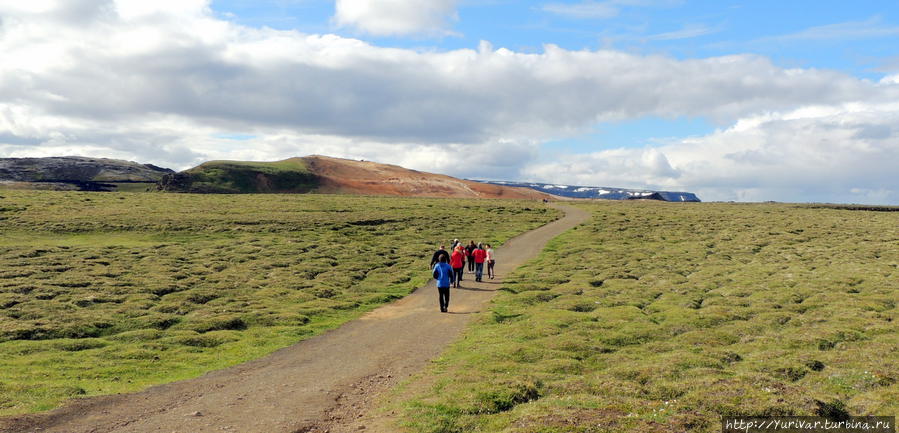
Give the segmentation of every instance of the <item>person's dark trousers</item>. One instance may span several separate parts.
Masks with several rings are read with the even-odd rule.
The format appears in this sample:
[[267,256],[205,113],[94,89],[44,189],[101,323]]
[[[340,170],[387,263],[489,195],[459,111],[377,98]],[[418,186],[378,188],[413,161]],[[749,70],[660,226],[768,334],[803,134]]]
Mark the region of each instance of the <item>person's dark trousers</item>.
[[483,273],[484,265],[483,263],[477,263],[475,264],[476,268],[475,273],[476,281],[480,282],[481,280],[482,282],[482,277]]
[[441,312],[447,312],[450,298],[450,287],[438,287],[440,308]]
[[495,275],[494,269],[495,261],[488,261],[487,271],[489,279],[493,279]]
[[459,267],[461,268],[453,268],[454,273],[455,277],[455,281],[456,287],[459,287],[459,285],[462,280],[462,276],[464,272],[464,267]]
[[468,256],[468,270],[469,272],[473,272],[475,267],[474,259],[473,256]]

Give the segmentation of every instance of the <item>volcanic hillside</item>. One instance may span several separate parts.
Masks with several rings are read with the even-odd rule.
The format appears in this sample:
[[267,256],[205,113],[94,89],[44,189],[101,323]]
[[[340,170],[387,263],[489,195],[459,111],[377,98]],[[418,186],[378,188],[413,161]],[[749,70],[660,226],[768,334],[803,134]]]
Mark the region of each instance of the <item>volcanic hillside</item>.
[[549,198],[553,196],[530,189],[487,184],[454,178],[449,176],[416,171],[393,165],[328,157],[317,155],[274,162],[212,161],[182,172],[165,176],[158,186],[159,190],[174,192],[220,193],[321,193],[406,196],[413,197],[450,197],[532,199]]

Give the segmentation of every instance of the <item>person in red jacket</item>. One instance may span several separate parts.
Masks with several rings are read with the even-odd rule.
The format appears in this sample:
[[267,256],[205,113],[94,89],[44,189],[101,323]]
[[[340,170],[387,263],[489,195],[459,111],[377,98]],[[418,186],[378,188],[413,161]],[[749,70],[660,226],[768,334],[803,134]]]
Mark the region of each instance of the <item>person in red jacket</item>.
[[459,288],[462,280],[462,276],[464,272],[465,257],[466,255],[464,250],[460,244],[453,252],[450,258],[450,265],[453,269],[454,275],[455,275],[454,282],[454,287]]
[[475,269],[475,263],[472,256],[473,252],[477,247],[474,240],[471,240],[469,245],[465,247],[466,257],[468,264],[468,272],[473,273]]
[[484,268],[484,264],[486,259],[487,253],[483,248],[483,244],[478,244],[472,252],[471,257],[475,264],[475,281],[481,282]]

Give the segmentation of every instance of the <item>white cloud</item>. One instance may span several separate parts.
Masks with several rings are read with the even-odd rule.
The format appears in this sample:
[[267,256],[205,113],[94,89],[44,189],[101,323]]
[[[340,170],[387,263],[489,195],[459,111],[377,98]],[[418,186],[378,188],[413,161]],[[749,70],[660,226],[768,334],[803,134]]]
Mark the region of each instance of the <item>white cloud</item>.
[[209,4],[212,0],[155,0],[151,1],[141,0],[115,0],[115,6],[116,12],[125,20],[130,20],[155,15],[172,15],[177,16],[182,15],[195,16],[200,15],[208,11]]
[[542,9],[547,12],[573,18],[578,18],[582,19],[589,18],[596,18],[603,19],[615,17],[619,14],[619,7],[612,2],[601,2],[590,1],[586,2],[572,4],[566,3],[555,3],[544,5]]
[[352,27],[365,33],[382,36],[389,35],[406,35],[419,34],[443,36],[453,34],[449,30],[450,23],[456,19],[456,7],[459,0],[336,0],[334,20],[339,27]]
[[51,0],[32,0],[34,1],[22,2],[6,2],[0,5],[0,13],[5,14],[30,14],[45,13],[52,10],[56,7],[55,1]]
[[689,25],[679,30],[668,32],[651,35],[644,38],[647,40],[675,40],[693,38],[715,33],[719,31],[719,29],[701,25]]
[[567,156],[556,162],[535,164],[525,169],[529,176],[554,182],[570,182],[584,185],[648,187],[696,192],[705,200],[736,200],[827,201],[869,203],[899,203],[899,185],[895,167],[899,167],[899,103],[884,102],[876,104],[855,103],[801,108],[782,113],[771,113],[741,119],[732,127],[705,136],[683,140],[657,148],[608,150],[585,155]]
[[[876,83],[825,70],[779,68],[763,57],[746,55],[686,60],[609,51],[571,51],[548,45],[541,54],[525,54],[483,44],[476,50],[420,51],[379,47],[356,39],[245,27],[214,18],[205,1],[178,3],[184,7],[155,9],[135,3],[73,0],[31,4],[29,8],[0,5],[0,53],[0,157],[71,154],[122,157],[181,169],[211,158],[269,160],[313,153],[370,159],[467,177],[511,179],[525,174],[541,180],[612,186],[655,186],[706,191],[709,198],[789,198],[785,188],[801,185],[839,197],[895,197],[895,180],[875,181],[887,163],[896,163],[897,111],[890,103],[899,99],[899,82],[894,75]],[[537,163],[539,142],[586,131],[602,121],[643,117],[709,117],[725,128],[718,133],[654,149],[616,149],[589,156],[559,156],[560,163]],[[837,181],[822,184],[822,173],[840,174]],[[229,134],[247,134],[247,140],[228,140]]]
[[577,3],[551,3],[543,5],[541,9],[546,12],[570,18],[579,19],[606,19],[618,16],[623,7],[629,7],[638,6],[642,7],[651,6],[670,6],[681,3],[679,0],[610,0],[600,1],[588,0]]
[[899,27],[895,26],[884,26],[880,17],[873,17],[864,21],[855,21],[811,27],[795,33],[764,38],[759,41],[766,41],[777,42],[803,40],[838,40],[863,39],[893,37],[899,35]]

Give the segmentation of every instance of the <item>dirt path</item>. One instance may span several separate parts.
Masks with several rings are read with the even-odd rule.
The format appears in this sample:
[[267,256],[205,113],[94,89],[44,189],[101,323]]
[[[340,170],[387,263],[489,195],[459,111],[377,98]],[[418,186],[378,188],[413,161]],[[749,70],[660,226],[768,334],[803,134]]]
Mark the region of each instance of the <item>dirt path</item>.
[[567,214],[561,219],[512,239],[497,251],[497,279],[475,284],[472,275],[466,273],[461,289],[452,289],[449,315],[440,313],[433,282],[396,302],[382,307],[337,329],[280,350],[266,357],[192,379],[153,387],[142,392],[84,399],[48,413],[0,419],[0,432],[63,432],[70,433],[133,432],[198,433],[202,432],[277,433],[372,431],[364,423],[366,411],[373,397],[421,369],[459,335],[475,314],[481,311],[500,286],[502,277],[539,253],[550,239],[588,219],[588,212],[569,206],[557,206]]

